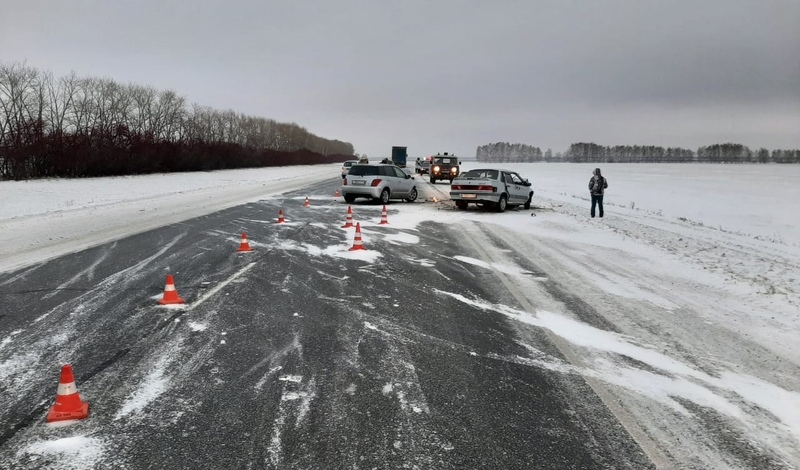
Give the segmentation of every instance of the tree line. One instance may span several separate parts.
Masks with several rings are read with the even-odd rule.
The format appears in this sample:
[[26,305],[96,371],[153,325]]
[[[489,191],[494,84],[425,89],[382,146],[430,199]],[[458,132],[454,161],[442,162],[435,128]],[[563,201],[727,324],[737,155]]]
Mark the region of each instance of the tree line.
[[517,163],[524,162],[614,163],[800,163],[800,150],[768,150],[762,147],[755,152],[742,144],[728,143],[703,146],[696,151],[677,147],[643,146],[603,146],[592,143],[574,143],[564,152],[553,153],[549,148],[544,153],[538,147],[517,143],[497,142],[477,147],[476,156],[479,162]]
[[237,168],[337,162],[352,158],[354,149],[351,143],[318,137],[296,123],[287,123],[189,103],[174,91],[133,84],[121,84],[109,78],[80,77],[74,73],[60,78],[21,63],[0,64],[0,179],[22,179],[46,177],[90,177],[180,171],[200,171]]

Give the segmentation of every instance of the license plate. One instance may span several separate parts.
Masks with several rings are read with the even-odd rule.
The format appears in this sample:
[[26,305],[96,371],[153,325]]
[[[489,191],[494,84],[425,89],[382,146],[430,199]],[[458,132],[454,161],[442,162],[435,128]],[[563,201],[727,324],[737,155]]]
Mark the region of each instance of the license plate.
[[473,199],[477,197],[477,195],[475,194],[462,194],[461,197],[467,199]]
[[356,185],[365,185],[365,181],[363,180],[355,180],[351,182],[353,183],[351,184]]

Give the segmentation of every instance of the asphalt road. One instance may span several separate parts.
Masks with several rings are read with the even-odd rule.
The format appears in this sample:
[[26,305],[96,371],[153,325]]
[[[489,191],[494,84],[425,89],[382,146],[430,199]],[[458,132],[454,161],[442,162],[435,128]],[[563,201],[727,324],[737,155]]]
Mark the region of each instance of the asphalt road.
[[[11,338],[0,350],[0,468],[115,468],[357,469],[385,468],[456,469],[535,469],[652,468],[641,449],[584,379],[508,359],[529,354],[517,341],[519,331],[505,316],[466,305],[441,291],[513,305],[513,295],[491,271],[467,269],[452,256],[471,254],[460,233],[441,223],[423,224],[416,233],[420,243],[396,245],[374,236],[367,248],[383,254],[375,263],[324,255],[317,250],[351,242],[353,233],[340,230],[347,205],[332,198],[338,178],[320,185],[154,230],[15,272],[0,275],[0,340]],[[80,394],[91,406],[89,418],[66,426],[46,425],[44,418],[55,397],[60,365],[72,363]],[[79,436],[95,451],[76,455],[41,451],[42,443]],[[157,305],[167,272],[175,276],[177,291],[188,302],[185,309],[168,309]],[[525,342],[556,357],[564,357],[545,333],[529,330]],[[242,229],[247,231],[254,253],[234,254]],[[281,227],[273,222],[281,208],[292,223]],[[410,203],[392,202],[389,215],[403,211]],[[574,313],[590,323],[583,305],[574,302]],[[311,195],[313,208],[302,207],[305,195]],[[370,230],[398,233],[391,225]],[[552,295],[570,299],[554,285]],[[352,207],[368,209],[359,199]]]

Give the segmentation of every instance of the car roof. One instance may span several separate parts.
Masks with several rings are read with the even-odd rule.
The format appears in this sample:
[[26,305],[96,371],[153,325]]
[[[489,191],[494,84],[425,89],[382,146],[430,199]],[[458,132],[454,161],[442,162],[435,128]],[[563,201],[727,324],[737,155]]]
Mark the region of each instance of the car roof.
[[518,172],[511,170],[499,168],[474,168],[467,171],[495,171],[511,173],[518,173]]
[[347,160],[342,163],[351,163],[355,162],[356,163],[360,161],[358,160]]
[[359,166],[396,166],[395,164],[391,163],[360,163],[356,165]]

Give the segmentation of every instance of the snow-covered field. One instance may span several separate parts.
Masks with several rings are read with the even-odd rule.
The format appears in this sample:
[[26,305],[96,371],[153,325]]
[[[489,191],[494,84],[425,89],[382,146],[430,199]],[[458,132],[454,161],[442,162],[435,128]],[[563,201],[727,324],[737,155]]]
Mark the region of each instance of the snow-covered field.
[[735,232],[800,247],[800,180],[800,165],[642,164],[503,164],[504,167],[513,167],[529,177],[544,196],[554,200],[574,202],[576,198],[588,199],[587,185],[594,168],[599,166],[609,182],[609,188],[604,202],[611,213],[629,213],[628,209],[664,216],[668,220],[683,218],[688,222],[722,230]]
[[[714,452],[720,437],[696,438],[712,423],[728,423],[721,428],[738,430],[730,440],[744,449],[765,449],[788,466],[800,466],[800,224],[797,220],[800,192],[800,166],[712,165],[602,165],[608,184],[605,219],[589,219],[587,182],[595,165],[563,164],[502,164],[534,182],[534,210],[495,214],[474,210],[446,210],[446,203],[399,205],[391,223],[411,229],[429,221],[453,224],[475,243],[459,261],[498,272],[535,307],[522,309],[446,293],[467,305],[501,313],[517,324],[546,330],[556,344],[564,343],[580,353],[568,362],[534,351],[520,363],[583,376],[601,395],[610,389],[607,405],[620,416],[632,416],[628,431],[645,430],[639,442],[656,461],[661,453],[686,454],[677,461],[694,463],[700,468],[725,468],[729,464]],[[318,166],[116,178],[0,183],[0,273],[130,234],[338,177],[339,165]],[[516,247],[558,282],[590,304],[621,333],[602,330],[568,317],[556,303],[537,302],[537,280],[523,275],[506,254],[481,241],[476,222],[496,227],[497,236]],[[446,199],[447,185],[439,184],[422,193]],[[670,451],[647,449],[648,440],[665,445]],[[467,161],[467,168],[487,165]],[[471,253],[483,252],[486,260]]]
[[23,266],[157,227],[206,214],[325,180],[338,173],[340,164],[308,167],[303,165],[263,169],[220,171],[74,180],[62,179],[14,182],[0,182],[0,272]]

